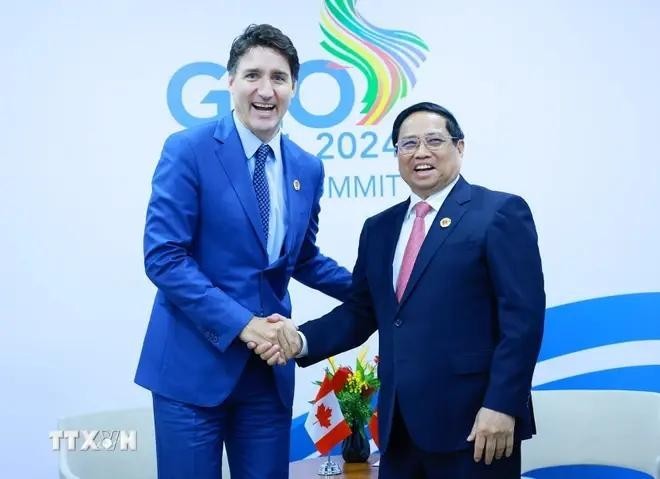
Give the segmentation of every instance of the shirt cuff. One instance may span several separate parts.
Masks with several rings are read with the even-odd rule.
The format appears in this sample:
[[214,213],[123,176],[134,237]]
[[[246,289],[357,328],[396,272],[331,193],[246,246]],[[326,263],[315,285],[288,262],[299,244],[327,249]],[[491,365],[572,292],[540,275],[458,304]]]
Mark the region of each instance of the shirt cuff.
[[305,336],[302,332],[298,331],[297,332],[301,340],[301,344],[302,344],[300,352],[295,356],[296,360],[298,358],[306,357],[308,354],[308,350],[307,341]]

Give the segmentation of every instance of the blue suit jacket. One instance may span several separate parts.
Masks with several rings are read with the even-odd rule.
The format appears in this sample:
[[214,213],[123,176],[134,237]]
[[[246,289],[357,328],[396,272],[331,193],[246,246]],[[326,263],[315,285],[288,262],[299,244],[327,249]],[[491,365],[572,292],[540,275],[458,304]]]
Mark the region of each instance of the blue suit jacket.
[[[350,300],[320,319],[303,324],[300,328],[307,338],[309,355],[298,363],[304,366],[359,345],[377,330],[379,334],[380,361],[378,367],[381,386],[378,403],[381,450],[387,450],[395,397],[412,438],[421,449],[434,452],[446,452],[470,447],[466,440],[481,405],[516,417],[516,435],[518,439],[528,438],[535,430],[530,398],[531,379],[541,342],[545,304],[542,272],[535,228],[530,210],[520,197],[470,185],[461,177],[437,214],[421,248],[401,303],[397,302],[392,283],[393,256],[408,202],[401,203],[367,220],[361,234],[357,261],[353,273],[353,293]],[[444,228],[440,226],[440,218],[451,218],[451,225]]]
[[[152,193],[148,208],[144,238],[145,267],[147,275],[158,288],[135,379],[137,383],[161,395],[200,406],[218,405],[231,393],[251,353],[237,336],[252,317],[278,313],[291,318],[291,306],[287,287],[291,277],[341,300],[346,299],[350,286],[350,274],[332,260],[321,255],[315,243],[324,175],[322,163],[283,135],[281,140],[287,207],[287,231],[280,259],[268,265],[265,236],[261,226],[257,202],[243,149],[231,115],[220,120],[173,134],[167,140],[153,178]],[[278,390],[284,404],[291,407],[294,387],[294,365],[289,363],[283,367],[274,368]],[[300,189],[293,188],[294,180],[298,180]]]

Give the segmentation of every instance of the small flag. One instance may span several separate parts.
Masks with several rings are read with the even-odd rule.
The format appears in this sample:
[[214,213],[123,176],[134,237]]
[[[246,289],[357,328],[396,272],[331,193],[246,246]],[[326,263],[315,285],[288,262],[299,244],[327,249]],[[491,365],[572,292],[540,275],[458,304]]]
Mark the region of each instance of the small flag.
[[368,424],[369,430],[373,440],[376,446],[380,448],[379,441],[378,415],[375,410]]
[[307,418],[305,422],[305,428],[316,447],[319,452],[324,455],[329,453],[333,447],[351,434],[351,430],[342,414],[339,403],[335,394],[330,380],[326,376],[321,385]]

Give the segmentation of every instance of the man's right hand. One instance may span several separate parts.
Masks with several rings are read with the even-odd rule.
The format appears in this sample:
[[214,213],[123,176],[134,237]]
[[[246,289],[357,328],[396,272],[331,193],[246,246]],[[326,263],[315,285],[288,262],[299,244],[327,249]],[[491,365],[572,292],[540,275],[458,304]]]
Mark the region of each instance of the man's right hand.
[[265,320],[266,318],[254,316],[240,333],[239,338],[248,345],[249,350],[258,347],[269,352],[269,358],[273,358],[269,365],[282,364],[286,364],[286,356],[279,354],[281,350],[278,339],[278,329],[281,329],[282,325],[274,325]]
[[253,317],[238,337],[247,344],[248,348],[252,350],[270,365],[280,364],[281,365],[286,364],[287,359],[295,356],[300,350],[301,346],[300,341],[295,324],[290,320],[280,315],[274,314],[267,318]]

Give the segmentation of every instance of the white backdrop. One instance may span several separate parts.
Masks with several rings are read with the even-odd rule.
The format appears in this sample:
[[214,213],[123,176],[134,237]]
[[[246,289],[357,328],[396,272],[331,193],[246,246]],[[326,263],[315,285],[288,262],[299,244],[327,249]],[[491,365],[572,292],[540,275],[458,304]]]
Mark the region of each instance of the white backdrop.
[[[3,477],[54,477],[57,459],[47,435],[61,416],[148,405],[150,394],[131,383],[155,290],[143,274],[141,240],[150,179],[166,135],[183,127],[173,116],[171,80],[180,67],[200,62],[226,65],[230,43],[249,23],[271,22],[292,37],[302,62],[319,59],[344,64],[321,47],[321,0],[226,2],[118,1],[106,3],[74,1],[6,2],[0,15],[1,91],[0,249],[4,252],[0,291],[0,426],[0,467]],[[463,175],[470,182],[522,195],[532,207],[539,232],[549,307],[607,296],[660,291],[658,210],[660,202],[658,123],[660,72],[660,3],[640,0],[624,2],[455,2],[360,0],[357,11],[374,26],[414,33],[426,44],[426,60],[413,69],[417,84],[376,125],[359,126],[361,101],[368,85],[357,68],[346,69],[355,90],[355,103],[346,117],[332,126],[317,129],[288,114],[284,130],[311,152],[335,155],[325,160],[327,179],[319,239],[323,251],[350,268],[355,258],[357,238],[364,218],[407,197],[407,188],[396,175],[396,158],[384,151],[394,116],[407,105],[429,99],[453,110],[467,136]],[[300,104],[313,115],[331,112],[347,92],[326,74],[312,74],[299,85]],[[194,118],[217,115],[217,104],[200,102],[208,92],[226,90],[226,79],[199,75],[187,81],[180,96],[184,110]],[[326,312],[335,302],[294,283],[294,320],[302,322]],[[294,416],[303,415],[323,366],[298,371]],[[657,296],[638,312],[645,325],[633,339],[660,340]],[[660,391],[658,343],[650,341],[644,371],[654,373],[635,390]],[[356,195],[355,178],[366,186],[371,177],[387,186]],[[589,337],[576,316],[568,329]],[[371,140],[376,158],[360,158]],[[346,132],[356,137],[356,153],[351,155],[351,136],[339,137]],[[590,347],[624,340],[613,333],[613,338]],[[337,194],[344,180],[354,187]]]

